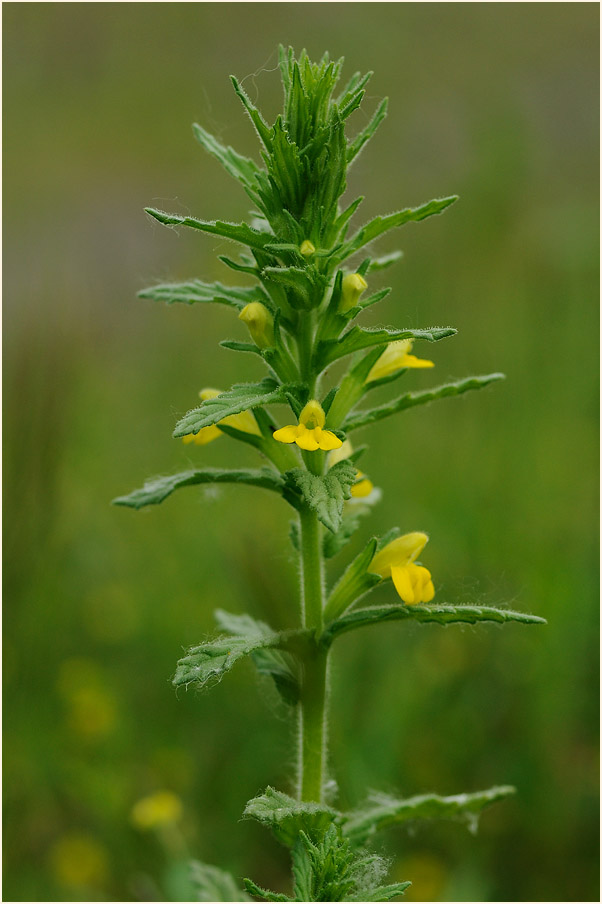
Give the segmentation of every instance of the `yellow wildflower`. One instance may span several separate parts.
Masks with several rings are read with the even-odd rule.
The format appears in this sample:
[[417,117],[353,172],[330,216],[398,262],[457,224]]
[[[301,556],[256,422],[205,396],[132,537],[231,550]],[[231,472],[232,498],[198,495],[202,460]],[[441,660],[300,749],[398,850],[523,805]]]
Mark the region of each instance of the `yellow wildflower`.
[[367,287],[367,283],[361,274],[357,273],[345,275],[342,281],[342,294],[339,306],[339,311],[343,313],[356,306],[361,295]]
[[[251,434],[262,435],[254,416],[251,411],[244,411],[238,414],[229,416],[223,419],[220,423]],[[185,444],[193,443],[197,445],[204,445],[218,438],[222,432],[216,424],[201,428],[197,434],[191,434],[182,437],[182,442]],[[220,394],[221,390],[207,388],[200,391],[199,395],[202,401],[214,398]]]
[[239,314],[239,319],[245,323],[253,340],[258,347],[262,349],[274,346],[275,342],[274,331],[274,320],[270,311],[260,302],[251,302],[242,309]]
[[50,866],[54,877],[61,885],[81,889],[88,887],[101,885],[106,881],[108,874],[108,859],[106,851],[93,837],[87,834],[78,834],[72,833],[60,837],[54,844],[49,852]]
[[[374,486],[370,479],[362,472],[358,470],[356,478],[356,482],[351,488],[351,495],[355,498],[363,498],[368,496],[374,491]],[[328,468],[340,461],[349,458],[354,450],[349,440],[345,440],[341,447],[329,453],[328,460]]]
[[379,380],[392,374],[401,369],[412,368],[429,368],[434,366],[434,362],[426,359],[420,359],[410,353],[413,345],[413,340],[407,339],[389,343],[370,371],[366,379],[366,383]]
[[182,803],[179,797],[170,791],[162,790],[138,800],[131,810],[131,820],[134,826],[141,830],[149,830],[177,822],[182,816]]
[[305,257],[309,257],[315,253],[316,249],[314,245],[311,241],[306,239],[302,243],[299,250],[301,255]]
[[398,593],[403,602],[408,605],[431,602],[435,594],[430,572],[423,566],[414,564],[416,559],[428,541],[428,536],[421,532],[412,532],[395,539],[388,544],[374,556],[369,568],[370,573],[378,574],[383,578],[391,577]]
[[276,431],[273,435],[275,440],[285,443],[295,443],[302,449],[308,451],[315,451],[319,449],[326,451],[337,449],[342,446],[342,441],[332,432],[324,429],[326,417],[323,408],[317,400],[310,400],[300,413],[298,425],[288,425]]

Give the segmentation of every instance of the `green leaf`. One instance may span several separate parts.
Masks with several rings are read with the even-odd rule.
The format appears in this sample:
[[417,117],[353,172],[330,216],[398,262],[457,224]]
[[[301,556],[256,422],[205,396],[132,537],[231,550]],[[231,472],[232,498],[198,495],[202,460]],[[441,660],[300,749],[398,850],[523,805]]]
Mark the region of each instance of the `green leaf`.
[[201,405],[187,413],[177,424],[173,433],[173,437],[181,437],[192,433],[196,434],[204,427],[217,423],[226,417],[270,403],[285,401],[287,388],[282,386],[274,380],[267,377],[257,383],[246,383],[236,384],[230,389],[213,398],[204,400]]
[[413,619],[422,623],[432,622],[444,625],[454,623],[475,624],[488,621],[500,623],[515,622],[526,624],[547,624],[546,620],[541,617],[512,610],[472,605],[429,604],[427,605],[399,605],[370,608],[352,611],[326,626],[321,641],[327,644],[340,634],[346,631],[383,621]]
[[499,786],[482,791],[445,797],[434,794],[419,795],[405,800],[396,800],[384,795],[378,795],[364,808],[344,814],[342,829],[344,835],[355,845],[362,845],[377,831],[387,826],[418,819],[450,818],[461,817],[467,820],[470,827],[475,826],[475,819],[482,809],[515,793],[515,788],[511,786]]
[[267,124],[258,110],[253,104],[234,76],[230,76],[235,91],[250,117],[256,129],[259,136],[267,150],[270,151],[272,146],[272,131]]
[[401,250],[397,250],[390,253],[374,259],[371,259],[368,266],[368,272],[381,270],[387,268],[403,258],[403,253]]
[[225,483],[238,483],[256,486],[282,493],[284,482],[277,472],[269,468],[232,470],[226,469],[207,468],[197,470],[190,470],[167,476],[153,478],[147,481],[142,488],[136,490],[126,496],[117,497],[113,500],[113,504],[139,509],[149,505],[159,504],[180,487],[204,484]]
[[441,398],[456,396],[469,391],[483,388],[494,382],[505,379],[505,375],[500,373],[494,373],[489,375],[466,378],[458,381],[452,382],[427,390],[406,393],[393,401],[366,411],[352,412],[344,422],[343,427],[344,431],[351,431],[409,408],[428,403]]
[[[298,702],[300,694],[300,685],[298,665],[294,657],[284,650],[262,648],[254,651],[250,654],[258,673],[271,677],[284,701],[290,705],[294,705]],[[221,610],[216,610],[215,617],[219,628],[230,634],[238,636],[248,636],[255,633],[272,634],[271,629],[265,623],[257,621],[247,615],[234,615]]]
[[217,139],[198,124],[194,123],[192,128],[195,137],[206,151],[219,161],[227,172],[235,179],[240,182],[254,200],[258,200],[256,189],[256,178],[260,170],[253,160],[239,154],[230,147],[223,146]]
[[412,885],[412,881],[405,881],[407,882],[396,883],[384,886],[380,886],[372,891],[371,896],[369,899],[372,902],[378,902],[389,901],[396,897],[404,895],[406,889]]
[[265,245],[274,239],[273,235],[253,229],[244,223],[238,224],[220,221],[203,221],[192,217],[168,214],[153,208],[145,208],[146,212],[164,225],[181,225],[191,227],[207,233],[217,235],[232,241],[238,242],[258,251],[262,251]]
[[319,520],[332,532],[336,533],[341,525],[343,504],[351,495],[351,487],[355,481],[357,472],[351,461],[343,460],[334,465],[324,476],[315,475],[304,469],[298,468],[290,470],[284,475],[287,485],[293,493],[299,493],[301,497],[300,502],[308,505],[317,515]]
[[188,686],[193,683],[203,688],[210,684],[218,683],[237,661],[253,651],[262,647],[277,644],[280,636],[270,631],[270,633],[257,633],[242,637],[222,637],[191,648],[178,662],[175,674],[172,680],[173,686]]
[[196,900],[202,902],[238,902],[251,900],[238,886],[231,874],[219,868],[197,861],[190,861],[191,881],[197,892]]
[[456,334],[456,330],[450,327],[444,328],[435,327],[426,329],[411,329],[401,330],[382,328],[363,328],[356,325],[350,328],[340,339],[320,342],[316,352],[316,359],[318,366],[322,369],[335,360],[347,355],[371,346],[387,344],[391,342],[403,339],[422,339],[433,342]]
[[287,895],[276,893],[257,885],[254,881],[246,877],[243,881],[248,892],[255,897],[271,902],[290,902],[294,900],[287,896]]
[[336,811],[326,805],[310,802],[300,802],[268,786],[263,794],[248,802],[243,815],[247,818],[253,818],[271,828],[277,839],[291,848],[295,843],[301,830],[314,840],[322,837],[336,816]]
[[347,164],[348,166],[357,156],[367,141],[369,141],[376,131],[381,122],[383,121],[387,114],[388,99],[384,98],[377,108],[372,118],[368,124],[355,138],[348,147],[347,154]]
[[218,282],[208,284],[197,279],[182,283],[165,283],[150,287],[139,292],[137,297],[168,303],[184,303],[189,304],[200,303],[217,303],[230,306],[240,310],[250,302],[258,301],[269,307],[271,303],[266,294],[258,287],[231,287],[225,286]]
[[384,217],[378,216],[361,228],[349,241],[344,244],[339,252],[333,257],[337,261],[342,261],[390,229],[399,227],[411,221],[418,221],[443,212],[446,208],[456,201],[458,196],[451,196],[446,198],[433,200],[416,208],[403,210]]

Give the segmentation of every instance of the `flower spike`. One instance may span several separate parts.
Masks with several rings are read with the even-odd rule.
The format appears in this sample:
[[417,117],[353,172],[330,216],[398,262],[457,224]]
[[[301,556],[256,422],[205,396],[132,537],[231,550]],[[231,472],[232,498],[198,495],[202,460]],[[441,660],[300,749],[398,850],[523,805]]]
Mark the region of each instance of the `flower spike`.
[[426,359],[422,359],[410,354],[413,342],[410,338],[393,342],[389,344],[373,366],[364,382],[368,383],[382,379],[402,369],[411,368],[427,368],[434,367],[434,362]]
[[284,443],[295,443],[302,449],[308,451],[315,451],[319,449],[326,451],[337,449],[342,446],[342,441],[331,431],[323,430],[326,418],[323,408],[317,400],[310,400],[300,413],[298,425],[288,425],[276,431],[273,435],[274,440]]
[[435,594],[430,571],[422,565],[414,564],[416,560],[428,541],[428,536],[421,532],[412,532],[397,538],[388,544],[374,556],[369,567],[370,572],[380,575],[383,579],[391,577],[398,594],[406,605],[431,602]]

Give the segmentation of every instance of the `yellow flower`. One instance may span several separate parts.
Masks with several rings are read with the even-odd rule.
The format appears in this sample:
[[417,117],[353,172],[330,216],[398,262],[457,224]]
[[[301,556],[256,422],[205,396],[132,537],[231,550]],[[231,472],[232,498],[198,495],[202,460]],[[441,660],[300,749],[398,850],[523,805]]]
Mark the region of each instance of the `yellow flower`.
[[82,888],[101,885],[106,879],[108,874],[108,859],[106,851],[93,837],[86,834],[69,834],[63,836],[56,841],[50,851],[49,857],[51,870],[55,878],[61,885],[76,888]]
[[[351,488],[351,496],[355,498],[363,498],[368,496],[374,491],[374,486],[370,479],[362,472],[358,470],[356,478],[356,482]],[[345,440],[341,446],[328,454],[328,468],[340,461],[349,458],[354,450],[349,440]]]
[[366,383],[379,380],[392,374],[401,369],[412,368],[429,368],[435,366],[432,361],[418,358],[410,353],[414,342],[410,339],[394,341],[389,344],[373,366],[366,379]]
[[[251,411],[244,411],[238,414],[225,417],[220,423],[251,434],[262,435],[255,418]],[[201,428],[197,434],[191,434],[182,437],[182,442],[185,444],[193,443],[197,445],[205,445],[218,438],[222,432],[216,424]],[[214,398],[219,395],[221,391],[216,389],[207,388],[199,391],[199,395],[202,401]]]
[[343,313],[356,306],[361,295],[367,287],[367,283],[361,274],[356,273],[352,274],[347,274],[342,281],[342,294],[339,306],[339,311]]
[[319,402],[315,400],[310,400],[300,413],[298,426],[288,425],[276,431],[273,435],[274,439],[283,443],[296,443],[302,450],[313,451],[320,449],[328,451],[342,447],[342,442],[333,432],[323,429],[325,424],[325,414]]
[[239,314],[239,319],[245,323],[253,340],[258,347],[262,349],[274,346],[275,342],[274,331],[274,320],[270,311],[260,302],[251,302],[242,309]]
[[182,814],[182,804],[180,798],[172,792],[163,790],[150,795],[137,801],[131,812],[131,821],[136,828],[143,830],[149,830],[179,821]]
[[435,592],[430,573],[424,566],[413,564],[428,541],[428,536],[420,532],[412,532],[395,539],[388,544],[374,556],[369,568],[370,573],[379,574],[383,579],[391,577],[398,593],[403,602],[409,605],[429,602],[434,598]]
[[301,255],[305,257],[309,257],[315,253],[316,249],[314,245],[311,241],[306,239],[302,243],[299,250]]

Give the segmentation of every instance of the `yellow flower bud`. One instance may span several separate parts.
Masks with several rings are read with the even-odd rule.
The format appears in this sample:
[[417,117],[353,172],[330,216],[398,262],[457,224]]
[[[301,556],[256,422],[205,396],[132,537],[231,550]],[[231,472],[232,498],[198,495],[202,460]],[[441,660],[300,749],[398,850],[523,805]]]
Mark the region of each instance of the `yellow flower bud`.
[[361,274],[357,273],[345,275],[342,281],[342,294],[339,306],[339,312],[344,313],[357,305],[360,297],[367,287],[367,283]]
[[314,245],[311,241],[306,239],[302,243],[299,250],[301,255],[305,257],[309,257],[315,253],[316,249]]
[[258,347],[263,349],[274,346],[275,341],[274,332],[274,321],[271,312],[260,302],[251,302],[242,309],[239,315],[239,319],[245,323],[253,340]]
[[423,566],[415,564],[415,560],[421,552],[428,541],[428,536],[421,532],[412,532],[397,538],[388,544],[374,556],[368,570],[372,573],[380,575],[383,579],[391,577],[398,594],[406,605],[411,605],[430,602],[435,595],[435,591],[430,572]]

